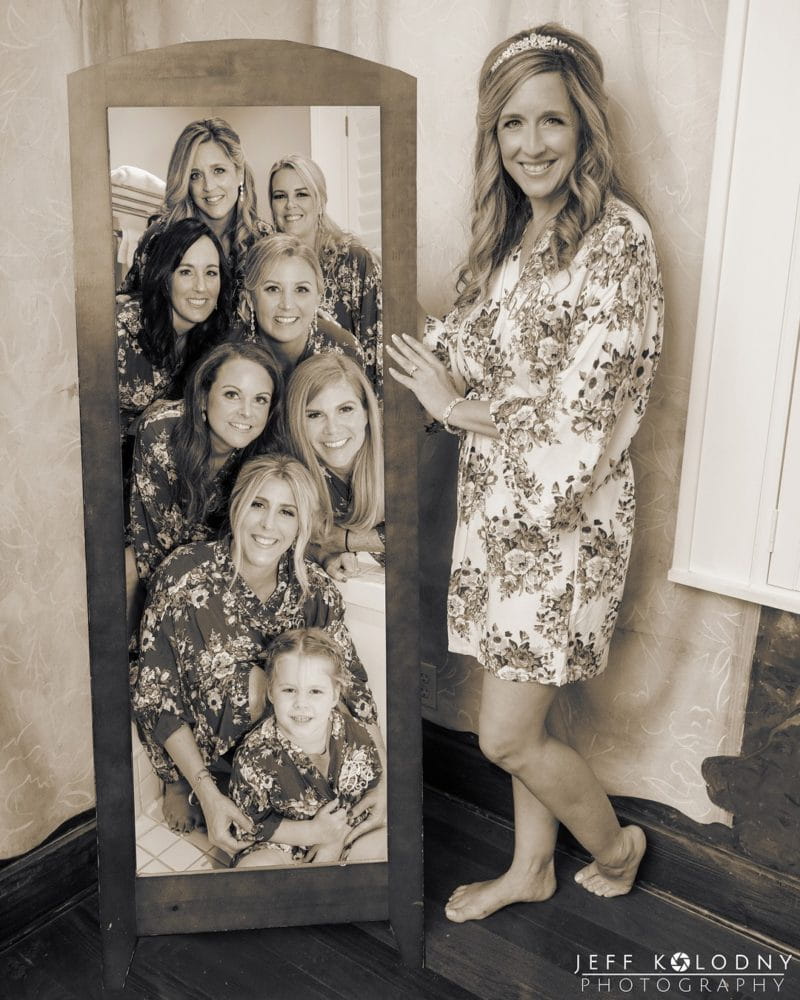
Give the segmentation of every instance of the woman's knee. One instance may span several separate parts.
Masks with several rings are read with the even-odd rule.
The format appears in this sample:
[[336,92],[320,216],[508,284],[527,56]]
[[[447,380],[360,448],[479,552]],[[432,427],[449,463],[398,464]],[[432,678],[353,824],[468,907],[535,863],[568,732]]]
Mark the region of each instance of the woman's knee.
[[515,773],[522,765],[524,758],[531,752],[534,741],[531,735],[497,729],[492,728],[479,732],[479,746],[485,757],[508,772]]

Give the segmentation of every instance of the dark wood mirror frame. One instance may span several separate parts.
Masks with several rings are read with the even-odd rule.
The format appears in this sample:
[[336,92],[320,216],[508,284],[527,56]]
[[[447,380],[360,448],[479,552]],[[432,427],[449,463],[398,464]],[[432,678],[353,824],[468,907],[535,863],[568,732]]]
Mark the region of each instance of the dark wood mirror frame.
[[389,862],[351,865],[139,877],[136,872],[123,546],[123,506],[119,438],[108,124],[108,107],[368,105],[381,108],[383,293],[384,329],[388,332],[415,329],[416,287],[416,80],[402,72],[332,50],[276,40],[229,40],[185,44],[140,52],[73,73],[69,78],[69,100],[79,377],[94,755],[96,775],[100,910],[105,986],[121,988],[138,936],[288,925],[389,919],[404,962],[418,966],[423,962],[421,799],[421,728],[419,690],[416,440],[410,398],[387,379],[385,405],[387,555],[386,602]]

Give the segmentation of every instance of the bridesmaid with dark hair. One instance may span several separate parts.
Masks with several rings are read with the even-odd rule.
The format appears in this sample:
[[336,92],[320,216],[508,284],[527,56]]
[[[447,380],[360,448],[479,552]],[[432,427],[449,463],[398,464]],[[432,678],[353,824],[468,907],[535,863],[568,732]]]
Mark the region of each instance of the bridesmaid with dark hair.
[[225,338],[231,321],[232,295],[230,271],[219,240],[200,219],[186,218],[163,230],[153,242],[142,278],[140,294],[118,306],[116,322],[121,429],[124,436],[135,432],[134,421],[150,403],[159,398],[179,398],[183,392],[186,375],[201,356]]
[[247,456],[268,450],[275,413],[279,410],[282,391],[282,374],[268,351],[258,344],[223,343],[212,350],[194,369],[181,401],[158,400],[144,413],[136,438],[130,506],[130,537],[138,579],[146,582],[164,557],[178,545],[215,536],[224,523],[230,491],[239,468]]

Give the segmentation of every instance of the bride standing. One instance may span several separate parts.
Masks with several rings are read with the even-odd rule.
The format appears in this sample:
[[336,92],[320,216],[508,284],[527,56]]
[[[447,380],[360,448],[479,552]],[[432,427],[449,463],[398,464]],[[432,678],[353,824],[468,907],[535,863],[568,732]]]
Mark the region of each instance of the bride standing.
[[451,921],[478,920],[513,902],[544,900],[555,891],[554,851],[559,822],[564,824],[595,859],[575,876],[587,890],[605,897],[629,892],[646,845],[639,827],[620,827],[609,800],[585,759],[549,733],[546,718],[561,686],[593,677],[605,668],[628,565],[634,518],[634,486],[629,446],[644,413],[660,351],[664,307],[659,268],[649,226],[615,172],[600,56],[583,38],[553,23],[516,34],[491,50],[480,73],[471,246],[459,280],[456,306],[444,322],[429,321],[424,344],[396,336],[388,350],[397,367],[389,370],[447,430],[459,436],[458,511],[448,603],[449,649],[475,657],[484,669],[478,736],[484,754],[512,775],[516,846],[509,869],[494,880],[457,887],[445,908]]

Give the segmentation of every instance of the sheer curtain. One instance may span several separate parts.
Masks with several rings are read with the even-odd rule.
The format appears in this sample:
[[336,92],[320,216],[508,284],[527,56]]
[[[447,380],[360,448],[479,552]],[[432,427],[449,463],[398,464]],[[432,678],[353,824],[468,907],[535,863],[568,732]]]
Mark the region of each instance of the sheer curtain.
[[[666,351],[648,417],[635,445],[639,500],[637,535],[627,594],[607,674],[563,699],[570,731],[610,791],[661,800],[704,822],[722,818],[707,798],[698,766],[705,756],[737,751],[758,608],[666,583],[671,551],[726,11],[726,0],[679,0],[665,7],[638,0],[505,0],[377,0],[284,2],[280,0],[63,0],[54,4],[9,6],[0,34],[4,113],[2,169],[9,194],[0,233],[0,276],[6,320],[0,338],[0,394],[3,422],[0,455],[4,461],[0,626],[4,670],[0,676],[0,856],[11,857],[40,843],[56,826],[93,803],[74,320],[66,74],[87,64],[144,48],[215,38],[283,38],[335,48],[403,69],[418,79],[418,148],[419,296],[426,310],[440,314],[450,306],[453,274],[466,245],[476,76],[483,57],[496,41],[525,26],[555,19],[588,36],[603,54],[624,163],[633,185],[648,206],[663,262],[668,308]],[[444,591],[449,555],[446,529],[451,519],[453,442],[423,437],[421,483],[425,608],[424,656],[438,665],[438,708],[429,717],[450,728],[475,729],[481,676],[472,662],[446,654],[443,626]]]

